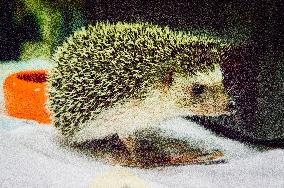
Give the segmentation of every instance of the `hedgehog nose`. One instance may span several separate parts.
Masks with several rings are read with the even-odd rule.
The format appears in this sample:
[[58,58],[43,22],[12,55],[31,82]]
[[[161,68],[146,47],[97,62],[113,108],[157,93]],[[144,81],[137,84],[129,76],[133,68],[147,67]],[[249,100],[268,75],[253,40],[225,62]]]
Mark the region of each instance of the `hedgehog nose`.
[[236,104],[234,100],[230,100],[227,104],[226,108],[228,111],[232,111],[236,110]]

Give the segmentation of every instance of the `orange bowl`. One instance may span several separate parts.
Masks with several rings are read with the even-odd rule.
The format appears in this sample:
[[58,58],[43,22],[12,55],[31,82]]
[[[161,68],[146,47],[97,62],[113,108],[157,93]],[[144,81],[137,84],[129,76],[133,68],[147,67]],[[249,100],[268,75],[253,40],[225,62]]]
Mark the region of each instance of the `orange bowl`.
[[51,123],[50,114],[46,108],[45,105],[47,97],[46,95],[47,89],[46,81],[47,77],[47,70],[34,70],[32,71],[23,71],[12,74],[7,77],[4,82],[4,95],[5,107],[8,114],[15,117],[20,118],[36,120],[40,123],[49,124]]

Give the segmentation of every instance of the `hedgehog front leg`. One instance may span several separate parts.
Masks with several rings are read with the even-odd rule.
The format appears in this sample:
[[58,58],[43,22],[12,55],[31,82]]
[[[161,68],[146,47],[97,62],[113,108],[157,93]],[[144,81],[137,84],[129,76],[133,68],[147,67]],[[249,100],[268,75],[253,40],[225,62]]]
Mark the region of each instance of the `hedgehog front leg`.
[[136,142],[135,138],[129,137],[125,138],[123,138],[122,141],[125,146],[127,150],[130,154],[130,155],[134,152],[135,148]]
[[120,139],[127,151],[127,152],[122,153],[122,155],[116,156],[110,161],[114,164],[118,164],[124,166],[136,167],[149,168],[157,166],[160,166],[164,164],[170,164],[170,159],[169,157],[166,153],[159,151],[152,139],[147,137],[146,135],[137,135],[133,136],[128,136],[130,137]]
[[118,164],[124,166],[139,166],[138,163],[136,152],[136,139],[131,137],[126,137],[128,138],[119,138],[119,141],[122,145],[123,150],[119,150],[121,151],[119,153],[115,152],[111,152],[109,158],[108,157],[108,162],[115,165]]
[[137,143],[135,138],[131,137],[127,137],[122,139],[122,143],[123,143],[127,151],[127,157],[126,155],[124,161],[122,161],[122,165],[132,166],[136,166],[137,162],[137,156],[135,154],[136,149],[135,148]]
[[126,137],[128,138],[124,138],[120,139],[125,149],[125,150],[118,154],[114,154],[109,158],[109,162],[113,164],[118,164],[123,166],[136,167],[148,168],[150,167],[159,166],[162,164],[170,163],[167,161],[167,157],[158,152],[151,141],[152,140],[144,139],[139,139],[135,137]]
[[[184,139],[173,138],[166,136],[165,137],[161,135],[157,132],[150,132],[146,131],[138,132],[136,134],[130,137],[125,138],[121,138],[121,142],[125,147],[127,151],[126,155],[122,156],[121,158],[117,158],[116,163],[127,166],[133,166],[138,167],[149,168],[157,166],[191,164],[206,163],[215,162],[220,159],[224,156],[223,152],[215,148],[207,148],[205,145],[205,148],[192,145],[192,143],[187,143],[191,141]],[[198,141],[193,138],[190,139],[194,142]],[[206,148],[209,150],[207,152]]]

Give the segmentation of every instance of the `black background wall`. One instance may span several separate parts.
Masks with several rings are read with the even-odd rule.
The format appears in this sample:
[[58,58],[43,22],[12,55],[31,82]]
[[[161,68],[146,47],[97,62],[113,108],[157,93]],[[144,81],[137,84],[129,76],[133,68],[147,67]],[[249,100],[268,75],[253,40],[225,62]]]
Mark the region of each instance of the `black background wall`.
[[18,24],[14,18],[14,13],[18,7],[22,4],[15,0],[0,0],[0,61],[11,60],[17,60],[20,55],[20,47],[22,42],[36,40],[40,40],[40,36],[39,27],[34,16],[30,13],[26,13],[22,18],[22,22]]
[[[49,1],[55,8],[59,8],[64,15],[63,25],[68,27],[68,23],[73,21],[67,18],[76,10],[80,10],[85,17],[86,23],[93,23],[98,20],[107,20],[112,22],[119,21],[145,21],[155,23],[161,25],[167,25],[173,28],[189,29],[190,30],[195,29],[212,31],[218,34],[224,34],[228,36],[234,37],[243,35],[256,42],[263,48],[273,45],[275,49],[276,45],[279,51],[283,46],[283,39],[280,32],[283,26],[281,22],[283,14],[280,10],[283,4],[280,0],[276,1],[262,0],[253,2],[249,1],[233,0],[226,1],[218,0],[172,0],[168,1],[156,0],[146,0],[142,1],[134,0],[76,0],[69,2],[61,0]],[[24,15],[26,23],[15,23],[13,16],[15,10],[21,6],[20,0],[0,0],[1,11],[0,14],[1,18],[0,27],[1,31],[0,36],[2,41],[4,40],[17,46],[16,42],[23,42],[23,40],[33,40],[38,39],[39,35],[38,31],[39,27],[36,24],[34,15],[28,14]],[[1,49],[6,48],[5,45],[1,45]],[[4,53],[0,56],[3,60]],[[47,0],[42,1],[47,2]]]

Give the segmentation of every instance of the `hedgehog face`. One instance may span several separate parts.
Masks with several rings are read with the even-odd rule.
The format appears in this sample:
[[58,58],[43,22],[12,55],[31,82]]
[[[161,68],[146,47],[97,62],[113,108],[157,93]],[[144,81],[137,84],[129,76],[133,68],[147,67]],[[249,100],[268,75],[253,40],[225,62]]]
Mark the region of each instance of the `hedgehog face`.
[[216,66],[213,71],[205,72],[204,73],[200,72],[193,76],[185,76],[180,74],[176,74],[173,79],[173,82],[169,92],[170,94],[171,100],[174,100],[177,107],[182,109],[187,110],[197,115],[219,115],[229,113],[228,104],[230,104],[230,98],[225,90],[224,86],[222,82],[223,79],[221,71],[219,66]]

